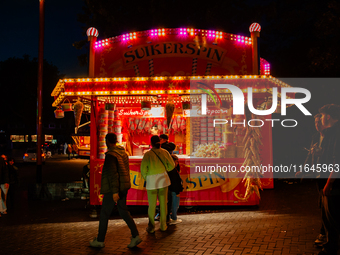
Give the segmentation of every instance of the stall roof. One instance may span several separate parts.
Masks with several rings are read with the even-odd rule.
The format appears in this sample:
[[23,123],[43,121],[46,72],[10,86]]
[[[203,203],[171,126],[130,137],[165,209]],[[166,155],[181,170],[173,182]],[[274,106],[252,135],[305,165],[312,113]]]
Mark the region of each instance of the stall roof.
[[[65,98],[80,97],[90,100],[92,96],[148,96],[164,94],[172,95],[187,95],[198,94],[201,92],[193,90],[193,84],[198,81],[213,84],[228,81],[228,83],[237,86],[245,92],[248,87],[252,87],[255,93],[271,93],[273,87],[291,87],[291,86],[271,76],[243,75],[245,76],[230,75],[232,76],[175,76],[171,77],[167,76],[159,77],[125,77],[103,78],[87,78],[65,79],[59,80],[51,95],[55,98],[52,106],[57,107],[63,102]],[[219,89],[218,93],[230,93],[227,89]]]

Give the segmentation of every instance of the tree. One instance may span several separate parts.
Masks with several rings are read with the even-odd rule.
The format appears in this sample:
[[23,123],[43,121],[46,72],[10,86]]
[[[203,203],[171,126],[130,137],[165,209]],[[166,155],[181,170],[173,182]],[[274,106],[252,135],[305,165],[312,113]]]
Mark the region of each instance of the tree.
[[[38,62],[36,58],[31,59],[29,55],[24,55],[23,58],[10,58],[4,61],[0,62],[0,85],[2,89],[2,92],[0,96],[0,106],[2,110],[2,114],[0,116],[0,125],[1,129],[9,131],[8,127],[21,127],[25,134],[36,134],[37,103],[37,86]],[[54,117],[52,104],[54,99],[51,97],[51,93],[58,81],[62,77],[57,67],[49,63],[45,59],[44,63],[43,82],[43,123],[57,122]]]

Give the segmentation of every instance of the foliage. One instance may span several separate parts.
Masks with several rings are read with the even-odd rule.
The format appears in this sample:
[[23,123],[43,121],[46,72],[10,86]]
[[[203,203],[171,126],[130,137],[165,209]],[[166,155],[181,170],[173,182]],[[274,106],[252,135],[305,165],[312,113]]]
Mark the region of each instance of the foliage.
[[[25,132],[33,134],[36,132],[37,104],[37,89],[38,67],[38,60],[35,58],[31,59],[29,55],[24,55],[23,58],[10,58],[4,61],[0,62],[0,86],[2,90],[0,96],[0,106],[2,110],[0,117],[0,127],[6,130],[9,125],[12,126],[25,127]],[[53,100],[51,93],[58,81],[62,76],[60,75],[57,67],[49,63],[45,59],[43,67],[43,123],[48,123],[54,120],[52,104]]]

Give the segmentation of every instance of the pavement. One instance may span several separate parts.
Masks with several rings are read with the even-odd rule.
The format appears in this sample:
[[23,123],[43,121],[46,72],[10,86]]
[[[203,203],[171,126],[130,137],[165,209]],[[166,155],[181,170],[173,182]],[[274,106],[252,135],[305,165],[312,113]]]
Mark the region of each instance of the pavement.
[[89,254],[181,254],[185,255],[198,254],[297,254],[317,254],[321,250],[313,245],[321,226],[320,212],[317,203],[317,196],[315,180],[275,180],[275,188],[271,190],[265,190],[261,193],[262,198],[259,206],[245,207],[196,207],[189,210],[180,206],[179,217],[183,222],[179,224],[170,226],[166,232],[161,232],[157,222],[155,234],[149,234],[145,231],[148,222],[146,206],[129,206],[131,213],[135,220],[143,242],[133,249],[128,249],[127,245],[130,241],[130,231],[124,222],[115,210],[110,220],[104,248],[100,249],[89,247],[89,241],[97,235],[98,225],[98,219],[93,219],[88,216],[93,208],[86,206],[86,200],[46,201],[28,201],[24,191],[19,192],[15,206],[8,209],[8,213],[0,218],[0,255],[15,254]]

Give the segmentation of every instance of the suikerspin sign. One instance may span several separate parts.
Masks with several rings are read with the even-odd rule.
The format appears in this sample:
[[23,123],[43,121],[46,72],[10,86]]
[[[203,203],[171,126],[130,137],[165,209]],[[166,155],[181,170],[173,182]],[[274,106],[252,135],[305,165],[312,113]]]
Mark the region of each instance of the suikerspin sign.
[[[303,105],[311,99],[311,95],[310,91],[304,88],[294,87],[281,87],[281,115],[286,116],[286,111],[287,105],[295,105],[305,116],[312,115]],[[225,119],[214,119],[214,127],[217,125],[224,125],[229,124],[230,126],[239,125],[254,127],[262,127],[267,122],[271,123],[272,127],[278,122],[284,127],[294,127],[298,125],[297,120],[293,119],[262,119],[253,119],[240,121],[236,121]],[[245,115],[245,98],[244,93],[241,89],[234,85],[228,84],[215,84],[213,89],[228,89],[231,93],[233,98],[232,103],[233,115]],[[260,116],[267,116],[275,112],[278,106],[278,87],[272,87],[272,104],[270,109],[257,109],[254,107],[253,92],[253,87],[247,87],[247,105],[250,112],[255,115]],[[201,115],[207,115],[208,110],[207,97],[208,94],[202,92],[201,97]],[[299,93],[305,96],[301,98],[287,98],[287,93]]]

